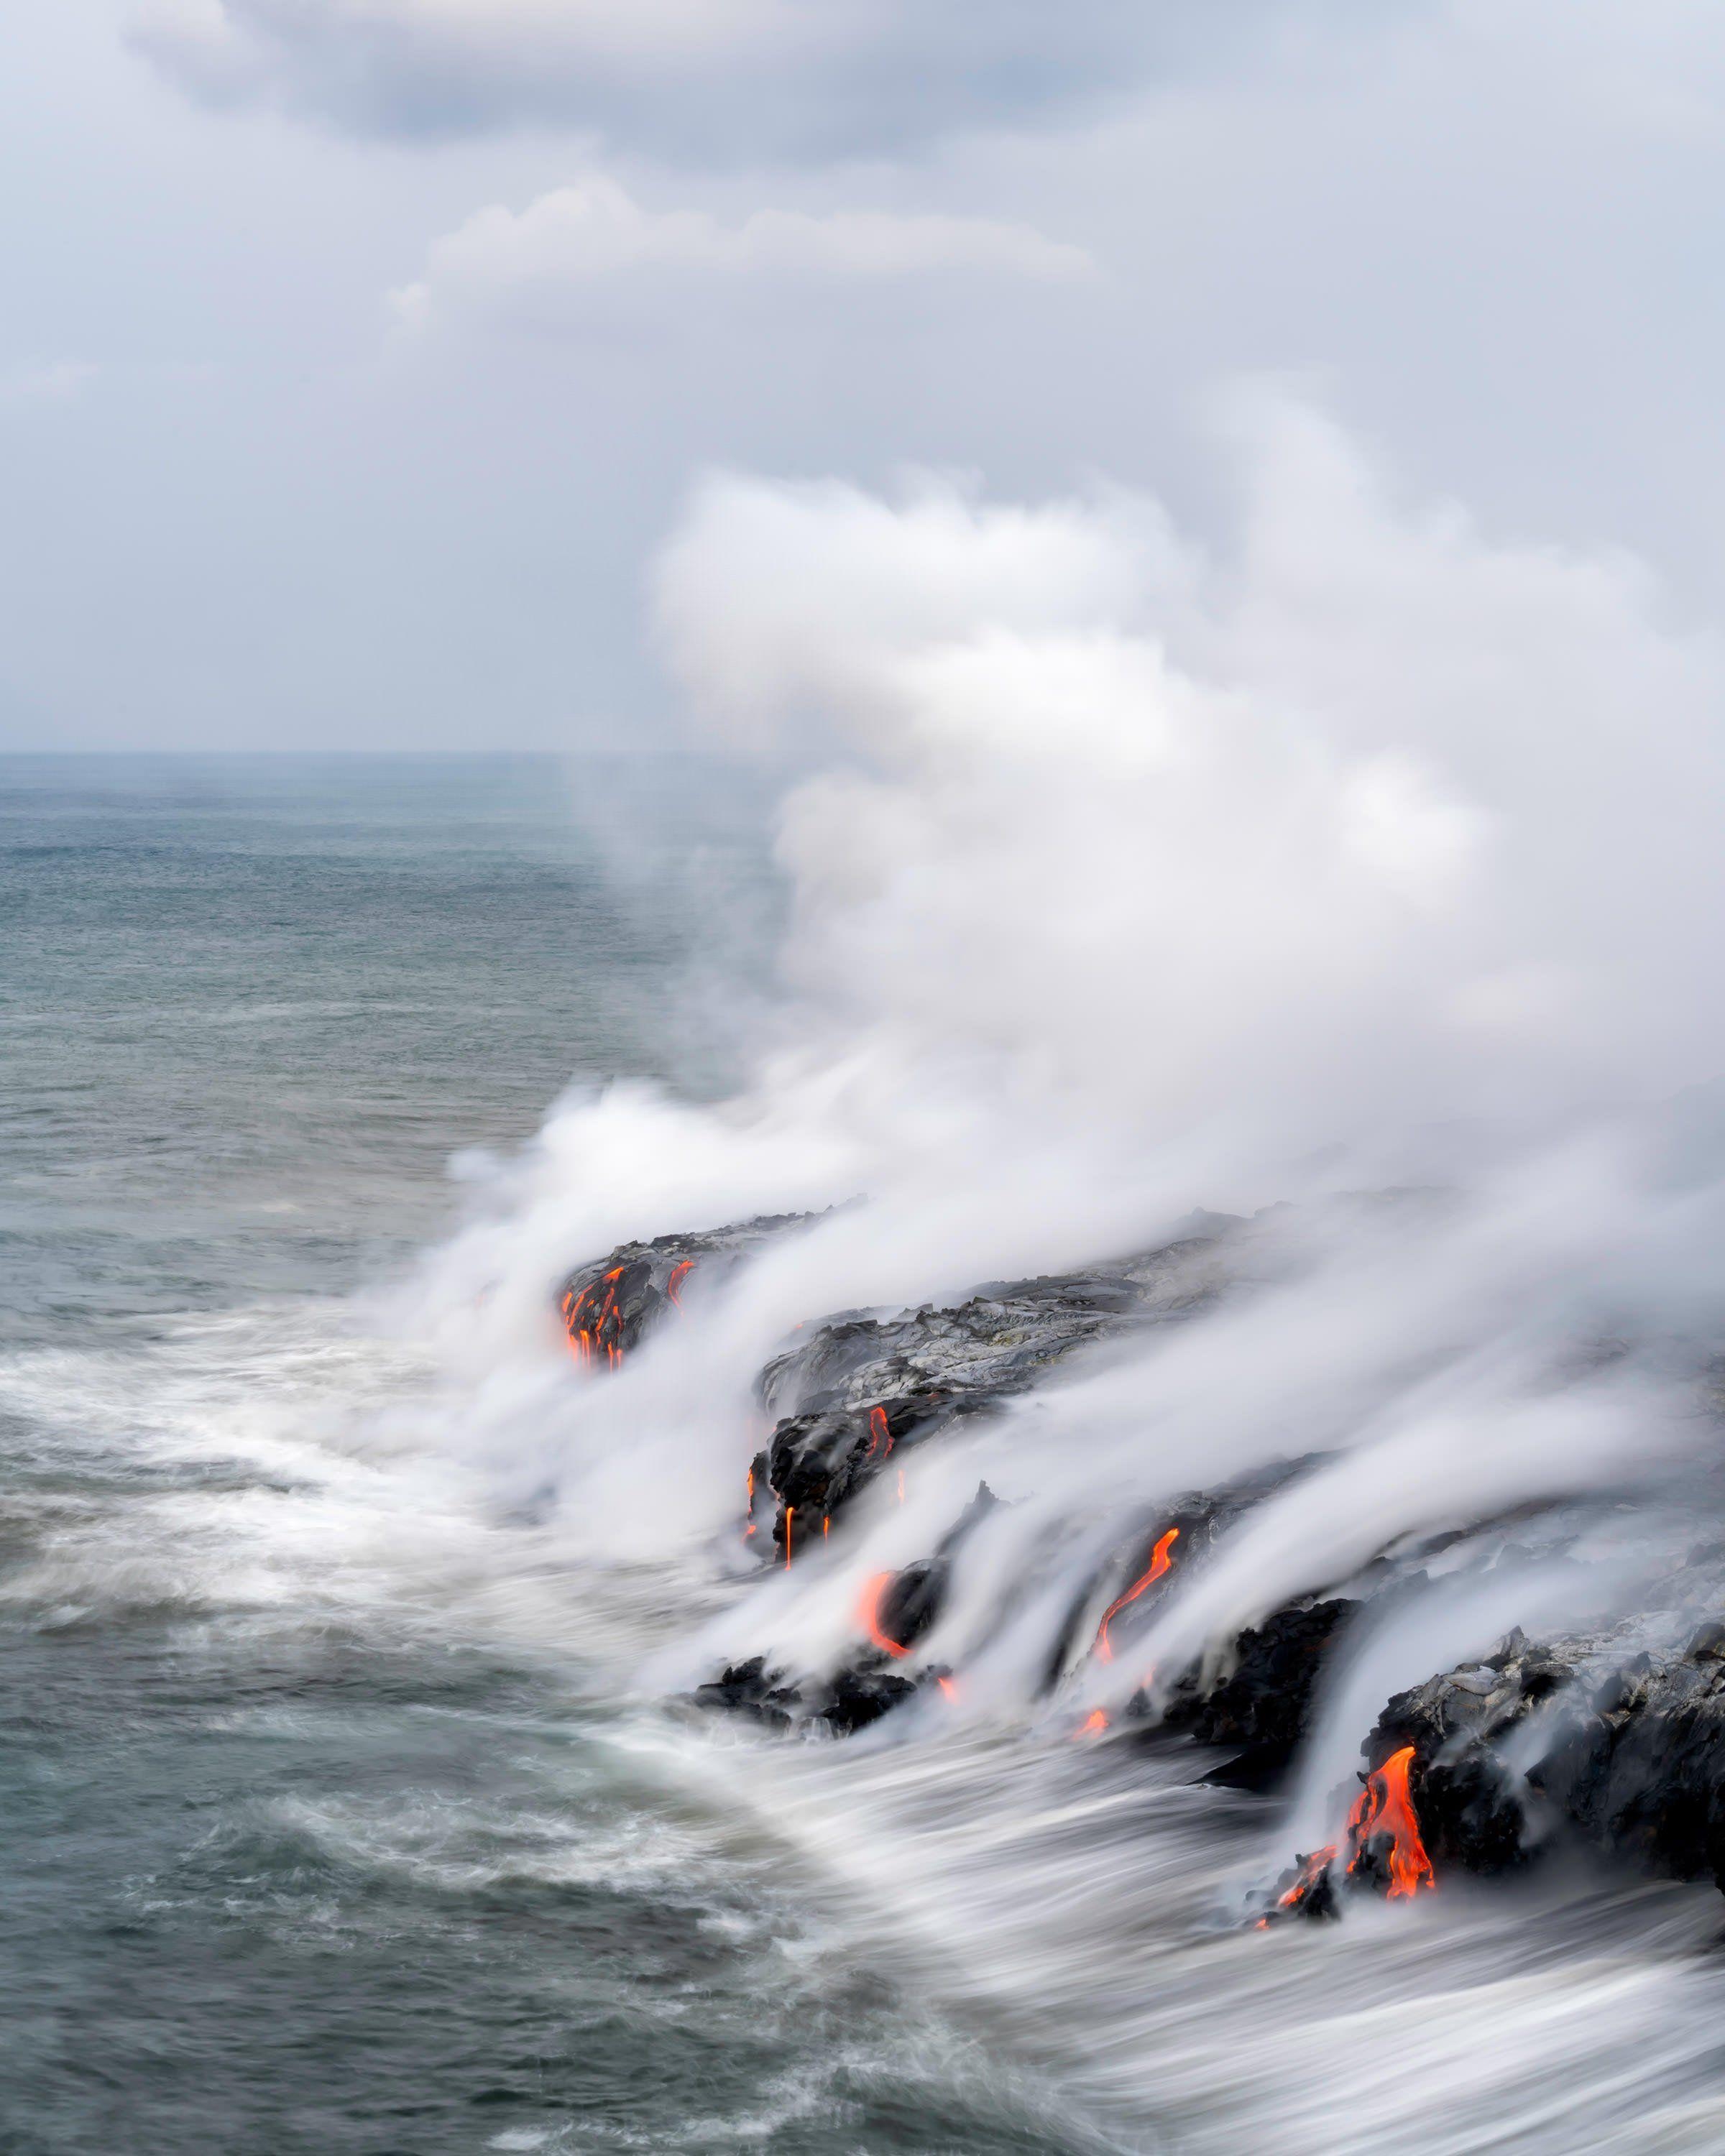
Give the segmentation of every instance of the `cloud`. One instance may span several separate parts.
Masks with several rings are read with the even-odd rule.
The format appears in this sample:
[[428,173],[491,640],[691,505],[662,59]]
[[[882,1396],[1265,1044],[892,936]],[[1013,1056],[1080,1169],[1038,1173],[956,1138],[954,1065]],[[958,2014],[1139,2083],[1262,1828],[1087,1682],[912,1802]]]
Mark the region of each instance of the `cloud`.
[[974,218],[850,212],[819,215],[767,208],[730,226],[702,210],[648,210],[608,177],[597,175],[542,196],[519,213],[501,206],[487,207],[432,245],[423,279],[390,295],[403,323],[418,330],[445,316],[506,315],[542,321],[566,313],[596,285],[644,273],[666,272],[731,282],[803,278],[866,282],[962,271],[1055,281],[1084,277],[1095,267],[1084,250],[1049,239],[1029,226]]
[[1079,0],[1055,10],[1035,0],[144,0],[131,26],[131,42],[193,95],[213,103],[260,102],[285,106],[358,132],[446,136],[526,121],[588,129],[696,162],[786,154],[814,160],[901,146],[970,126],[1025,123],[1236,49],[1266,22],[1364,16],[1361,0],[1238,0],[1222,29],[1203,0]]
[[50,362],[22,367],[0,374],[0,405],[66,401],[78,395],[95,380],[100,371],[93,362],[64,358]]

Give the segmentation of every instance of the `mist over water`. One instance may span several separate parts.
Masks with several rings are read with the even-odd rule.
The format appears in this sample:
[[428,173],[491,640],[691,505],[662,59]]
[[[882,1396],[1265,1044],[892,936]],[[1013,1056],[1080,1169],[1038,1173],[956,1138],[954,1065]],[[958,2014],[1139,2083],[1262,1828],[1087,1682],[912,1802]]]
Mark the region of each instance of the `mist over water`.
[[[711,480],[664,553],[656,596],[665,658],[715,762],[658,770],[405,765],[271,772],[157,764],[92,792],[79,768],[8,767],[7,840],[28,872],[11,1029],[32,1060],[8,1134],[16,1330],[0,1373],[12,1450],[0,1609],[13,1660],[13,1835],[43,1851],[0,1912],[15,1936],[55,1942],[15,2007],[33,2033],[4,2118],[23,2148],[152,2148],[993,2150],[1711,2150],[1721,2131],[1717,1897],[1574,1870],[1498,1891],[1460,1887],[1296,1936],[1242,1928],[1249,1890],[1326,1831],[1388,1693],[1529,1627],[1609,1619],[1718,1507],[1699,1379],[1717,1339],[1722,1162],[1707,941],[1720,897],[1718,653],[1670,623],[1636,565],[1491,540],[1453,507],[1409,507],[1325,422],[1261,401],[1235,414],[1244,508],[1233,552],[1208,557],[1141,499],[994,506],[935,480],[885,502],[842,487]],[[1090,1353],[984,1425],[928,1447],[799,1565],[762,1568],[740,1532],[760,1368],[803,1324],[1153,1249],[1203,1209],[1235,1215],[1224,1282],[1197,1313]],[[1345,1585],[1388,1548],[1467,1528],[1453,1560],[1348,1647],[1284,1802],[1204,1784],[1211,1754],[1076,1738],[1088,1712],[1175,1680],[1290,1596]],[[927,1653],[956,1682],[841,1746],[696,1726],[665,1700],[742,1655],[817,1672],[854,1647],[865,1583],[931,1552],[986,1480],[1006,1502],[965,1544]],[[584,1374],[560,1337],[557,1283],[622,1240],[802,1209],[821,1216],[715,1286],[691,1278],[682,1317],[614,1374]],[[1101,1563],[1175,1497],[1298,1462],[1105,1665],[1050,1657]]]

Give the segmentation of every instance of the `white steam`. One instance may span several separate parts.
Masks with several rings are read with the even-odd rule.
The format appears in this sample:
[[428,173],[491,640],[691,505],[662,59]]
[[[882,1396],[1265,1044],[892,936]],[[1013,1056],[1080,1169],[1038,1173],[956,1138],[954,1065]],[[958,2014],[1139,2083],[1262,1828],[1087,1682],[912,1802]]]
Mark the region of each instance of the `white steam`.
[[[1721,653],[1670,625],[1634,562],[1489,541],[1454,507],[1405,513],[1336,429],[1305,410],[1259,398],[1235,414],[1245,494],[1236,539],[1216,554],[1182,540],[1155,503],[1111,490],[1027,509],[925,478],[886,501],[845,485],[710,478],[663,556],[656,598],[667,654],[696,716],[741,753],[796,756],[778,839],[791,900],[781,1014],[746,1091],[709,1110],[636,1089],[565,1104],[494,1194],[494,1211],[434,1262],[430,1301],[470,1373],[470,1442],[517,1495],[557,1503],[569,1537],[591,1553],[668,1563],[733,1523],[755,1427],[749,1383],[793,1326],[841,1307],[906,1303],[1144,1247],[1195,1206],[1305,1205],[1237,1244],[1250,1283],[1208,1315],[1094,1361],[943,1455],[912,1453],[904,1506],[877,1491],[832,1545],[733,1609],[685,1658],[768,1649],[810,1667],[845,1650],[863,1578],[928,1552],[984,1475],[1011,1502],[968,1547],[931,1651],[968,1668],[975,1711],[1023,1707],[1076,1595],[1158,1503],[1279,1458],[1328,1455],[1244,1518],[1141,1643],[1168,1668],[1214,1649],[1284,1599],[1343,1581],[1388,1543],[1535,1500],[1630,1488],[1669,1472],[1696,1444],[1676,1333],[1710,1323],[1719,1302],[1717,1147],[1701,1116],[1675,1142],[1661,1099],[1718,1070],[1724,1024],[1708,952],[1725,889]],[[549,1303],[558,1274],[621,1239],[860,1197],[711,1296],[614,1379],[585,1383],[558,1349]],[[1442,1203],[1323,1207],[1322,1194],[1440,1173],[1460,1188]]]

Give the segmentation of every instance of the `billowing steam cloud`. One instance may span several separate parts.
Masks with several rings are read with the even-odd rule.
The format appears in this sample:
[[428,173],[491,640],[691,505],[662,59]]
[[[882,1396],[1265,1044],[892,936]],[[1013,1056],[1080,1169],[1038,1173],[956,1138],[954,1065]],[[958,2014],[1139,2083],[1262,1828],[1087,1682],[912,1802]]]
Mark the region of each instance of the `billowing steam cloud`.
[[[935,1643],[987,1704],[1029,1697],[1079,1582],[1159,1502],[1281,1457],[1328,1456],[1247,1516],[1142,1641],[1145,1656],[1174,1671],[1285,1598],[1346,1578],[1397,1537],[1666,1473],[1694,1443],[1681,1334],[1718,1295],[1719,1212],[1707,1117],[1655,1105],[1718,1070],[1724,1023],[1707,954],[1725,889],[1720,652],[1669,624],[1635,562],[1488,541],[1453,506],[1404,511],[1338,431],[1307,411],[1260,397],[1235,415],[1245,493],[1237,537],[1214,555],[1182,539],[1155,503],[1117,492],[1018,508],[927,478],[887,501],[843,485],[710,478],[661,560],[657,618],[693,714],[742,754],[791,750],[806,772],[783,799],[778,849],[791,891],[782,1009],[747,1089],[711,1111],[628,1090],[563,1106],[495,1194],[495,1209],[434,1263],[435,1303],[461,1312],[474,1349],[473,1443],[521,1493],[560,1501],[572,1535],[595,1551],[668,1562],[732,1522],[752,1449],[751,1378],[794,1325],[842,1307],[906,1302],[1145,1246],[1195,1206],[1302,1205],[1254,1232],[1255,1287],[1155,1347],[1098,1362],[918,1465],[901,1507],[882,1497],[842,1553],[766,1583],[699,1646],[835,1654],[854,1634],[859,1583],[927,1550],[986,1474],[1010,1503],[968,1543]],[[757,1261],[613,1381],[584,1386],[555,1345],[547,1301],[559,1270],[626,1236],[829,1204],[841,1209]],[[1376,1209],[1323,1194],[1441,1179],[1450,1194]],[[1141,1681],[1138,1664],[1085,1676],[1092,1699]]]

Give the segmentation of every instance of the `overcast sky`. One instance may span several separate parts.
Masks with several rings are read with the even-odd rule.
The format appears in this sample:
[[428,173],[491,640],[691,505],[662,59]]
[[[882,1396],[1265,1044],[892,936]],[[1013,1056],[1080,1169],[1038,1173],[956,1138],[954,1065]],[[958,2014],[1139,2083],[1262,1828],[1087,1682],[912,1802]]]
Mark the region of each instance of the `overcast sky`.
[[675,707],[647,629],[644,576],[700,473],[714,466],[884,484],[906,465],[956,470],[1007,499],[1111,481],[1160,493],[1198,533],[1224,528],[1234,507],[1215,434],[1219,394],[1243,376],[1289,377],[1336,416],[1414,497],[1454,495],[1503,538],[1642,554],[1685,622],[1713,619],[1724,552],[1725,11],[1716,0],[60,0],[13,13],[0,127],[5,306],[0,311],[0,746],[563,747],[664,741]]

